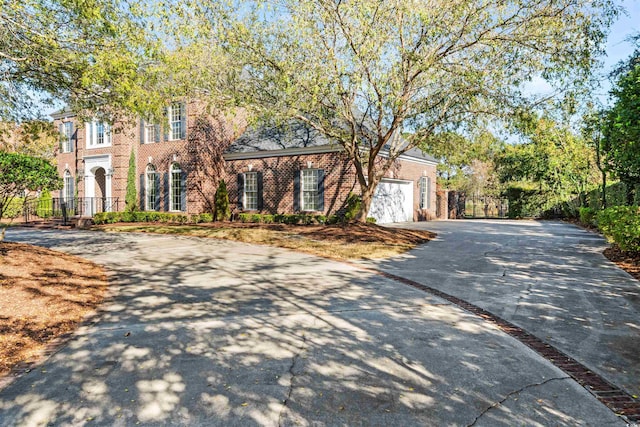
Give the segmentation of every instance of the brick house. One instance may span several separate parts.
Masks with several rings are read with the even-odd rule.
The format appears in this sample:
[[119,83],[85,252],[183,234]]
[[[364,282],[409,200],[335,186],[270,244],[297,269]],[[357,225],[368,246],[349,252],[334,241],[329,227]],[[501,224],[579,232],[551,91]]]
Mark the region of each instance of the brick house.
[[[64,180],[64,186],[60,193],[61,198],[83,204],[82,214],[87,215],[104,210],[123,210],[130,154],[135,154],[138,201],[140,209],[193,214],[207,211],[206,202],[201,193],[214,191],[213,184],[196,176],[196,162],[203,161],[193,156],[193,137],[200,110],[196,103],[173,102],[167,109],[168,129],[163,133],[159,124],[141,122],[119,125],[117,130],[98,120],[80,124],[73,112],[63,110],[52,115],[61,135],[60,147],[56,156],[59,171]],[[339,145],[303,125],[295,124],[286,128],[266,127],[246,131],[229,146],[224,154],[224,169],[221,175],[227,183],[230,202],[235,212],[278,213],[310,212],[330,215],[343,210],[348,193],[359,191],[355,170]],[[417,150],[413,150],[400,157],[378,187],[369,214],[381,223],[431,219],[435,217],[435,198],[436,160]]]

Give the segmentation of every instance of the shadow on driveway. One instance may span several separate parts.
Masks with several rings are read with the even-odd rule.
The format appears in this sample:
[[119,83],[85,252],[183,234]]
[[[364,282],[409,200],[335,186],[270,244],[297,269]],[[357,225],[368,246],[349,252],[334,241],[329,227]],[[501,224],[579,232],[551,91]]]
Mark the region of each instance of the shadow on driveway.
[[109,267],[114,293],[95,324],[85,326],[49,360],[0,391],[0,425],[243,425],[529,425],[624,425],[616,416],[557,368],[492,326],[438,298],[347,265],[274,248],[214,240],[169,236],[10,230],[7,238],[79,254]]

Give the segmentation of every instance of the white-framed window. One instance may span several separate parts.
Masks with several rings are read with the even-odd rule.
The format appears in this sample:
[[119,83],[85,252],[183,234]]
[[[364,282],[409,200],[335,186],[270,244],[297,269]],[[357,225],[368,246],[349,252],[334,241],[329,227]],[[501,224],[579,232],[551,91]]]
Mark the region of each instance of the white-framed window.
[[103,121],[94,121],[86,123],[86,128],[87,148],[95,148],[106,147],[111,146],[112,140],[112,133],[111,126],[107,123]]
[[420,196],[419,201],[419,205],[420,209],[431,209],[431,178],[424,176],[420,178],[419,185],[419,194]]
[[168,131],[169,140],[177,140],[185,138],[186,126],[186,113],[185,104],[180,102],[174,102],[169,106],[167,111],[169,120],[169,133]]
[[159,181],[156,169],[153,165],[149,164],[146,169],[145,174],[145,187],[146,191],[145,210],[151,211],[158,210],[157,202],[159,195]]
[[244,210],[258,210],[258,172],[248,172],[244,174],[244,196],[243,194],[244,201],[243,206]]
[[170,182],[169,181],[170,209],[172,211],[184,211],[186,206],[183,206],[183,198],[185,189],[183,188],[182,175],[182,171],[179,164],[175,163],[171,165],[170,170],[169,176]]
[[323,171],[320,169],[303,169],[301,172],[301,211],[317,211],[322,210],[320,204],[321,200],[320,199],[320,177]]
[[60,136],[60,146],[61,152],[67,153],[73,151],[73,146],[72,142],[73,136],[73,122],[65,122],[60,124],[59,128]]
[[156,124],[145,124],[144,129],[144,143],[152,143],[159,142],[160,138],[159,131],[160,133],[159,126]]
[[65,170],[63,178],[63,198],[66,203],[73,202],[75,194],[74,191],[74,179],[72,175],[69,170]]

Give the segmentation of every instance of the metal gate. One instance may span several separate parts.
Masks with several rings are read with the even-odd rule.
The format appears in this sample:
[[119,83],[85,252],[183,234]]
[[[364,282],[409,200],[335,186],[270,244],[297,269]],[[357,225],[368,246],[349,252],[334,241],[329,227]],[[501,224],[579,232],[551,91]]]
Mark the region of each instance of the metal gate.
[[467,196],[461,195],[458,199],[458,217],[465,218],[508,218],[509,203],[507,198],[503,198],[492,196]]

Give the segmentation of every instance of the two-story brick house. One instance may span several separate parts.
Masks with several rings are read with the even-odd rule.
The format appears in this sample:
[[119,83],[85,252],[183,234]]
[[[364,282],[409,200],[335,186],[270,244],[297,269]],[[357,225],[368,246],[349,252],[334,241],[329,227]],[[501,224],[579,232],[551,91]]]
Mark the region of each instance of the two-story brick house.
[[[57,159],[59,171],[65,182],[60,197],[83,205],[81,210],[86,216],[102,210],[123,210],[130,156],[133,151],[136,161],[137,190],[139,206],[141,210],[192,213],[206,212],[205,202],[200,191],[203,177],[195,174],[194,156],[190,152],[190,134],[197,120],[198,108],[195,103],[174,102],[168,107],[166,132],[158,124],[139,121],[134,125],[119,125],[117,131],[98,119],[85,123],[79,123],[75,114],[64,110],[52,115],[60,131],[61,141]],[[265,127],[246,131],[226,149],[223,177],[227,183],[231,204],[237,212],[288,213],[309,212],[331,215],[343,208],[349,192],[359,190],[354,168],[340,146],[305,126],[296,124],[285,127]],[[436,160],[413,149],[401,158],[379,185],[369,214],[381,222],[423,220],[435,217],[435,178]]]

